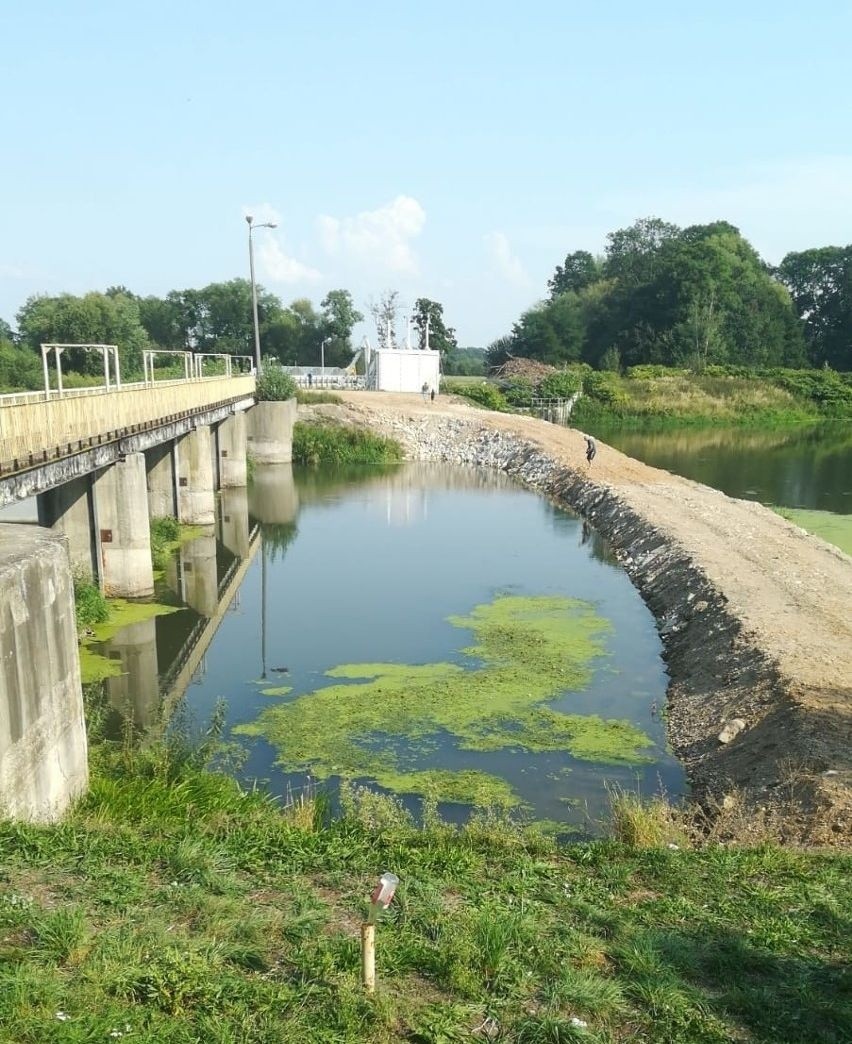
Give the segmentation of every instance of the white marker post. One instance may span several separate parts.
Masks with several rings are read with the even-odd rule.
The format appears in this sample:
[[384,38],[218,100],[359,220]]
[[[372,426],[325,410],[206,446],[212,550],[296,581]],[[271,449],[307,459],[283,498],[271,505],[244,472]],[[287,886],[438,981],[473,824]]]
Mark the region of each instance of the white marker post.
[[370,907],[367,921],[361,927],[362,965],[362,980],[365,990],[369,993],[375,993],[375,924],[379,912],[388,908],[393,898],[399,879],[396,875],[386,872],[381,877],[376,887],[370,897]]

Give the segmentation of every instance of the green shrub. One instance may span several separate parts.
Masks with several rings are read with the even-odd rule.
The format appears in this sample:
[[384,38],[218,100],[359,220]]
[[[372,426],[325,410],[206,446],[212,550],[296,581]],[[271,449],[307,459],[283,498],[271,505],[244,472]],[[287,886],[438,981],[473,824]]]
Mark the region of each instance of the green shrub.
[[296,384],[292,377],[284,372],[280,365],[276,362],[266,360],[256,382],[256,401],[285,401],[296,397]]
[[109,611],[107,601],[96,583],[89,577],[81,573],[76,573],[73,580],[76,618],[78,630],[82,630],[95,624],[105,622],[109,615]]
[[603,371],[588,373],[583,383],[583,388],[586,395],[616,412],[628,403],[628,398],[621,386],[620,378],[611,372]]
[[168,516],[150,519],[150,534],[152,562],[155,569],[160,570],[164,569],[173,550],[180,538],[180,524],[176,518]]
[[326,422],[296,422],[293,433],[293,459],[295,463],[313,465],[374,464],[395,462],[402,459],[402,450],[399,444],[391,439],[376,435],[369,431]]
[[501,412],[507,412],[509,407],[507,400],[503,393],[495,386],[486,382],[479,384],[465,384],[458,382],[446,382],[443,389],[445,393],[459,395],[488,409]]
[[532,383],[528,380],[523,378],[519,378],[503,386],[502,391],[508,404],[515,408],[526,408],[532,406],[532,399],[535,391]]
[[538,394],[543,397],[550,398],[569,398],[576,394],[583,382],[581,372],[577,370],[566,370],[550,374],[541,381],[538,388]]

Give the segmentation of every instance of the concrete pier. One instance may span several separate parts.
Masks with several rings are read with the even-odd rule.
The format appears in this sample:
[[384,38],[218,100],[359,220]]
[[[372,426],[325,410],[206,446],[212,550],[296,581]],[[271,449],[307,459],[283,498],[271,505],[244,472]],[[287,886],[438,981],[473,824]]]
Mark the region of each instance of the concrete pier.
[[209,426],[201,425],[181,439],[176,445],[178,485],[178,518],[183,524],[213,525],[215,521],[215,484],[212,457],[211,431]]
[[118,597],[148,597],[154,593],[153,572],[151,554],[145,457],[144,453],[134,453],[101,472],[94,482],[94,499],[102,586],[106,595]]
[[178,516],[176,472],[174,446],[173,442],[169,441],[148,449],[145,453],[146,463],[146,476],[149,512],[150,519]]
[[33,526],[0,524],[0,816],[39,822],[56,821],[88,785],[87,746],[79,668],[72,576],[65,539]]
[[238,488],[247,486],[247,426],[245,413],[239,411],[225,420],[218,427],[217,432],[219,483],[221,489]]
[[99,575],[97,545],[95,538],[90,476],[86,475],[75,479],[40,494],[37,499],[38,517],[39,524],[65,536],[67,540],[72,569],[78,570],[83,574],[96,579]]
[[282,402],[261,401],[257,403],[248,413],[247,419],[248,431],[248,453],[257,464],[284,464],[292,462],[292,431],[296,419],[297,405],[295,398]]

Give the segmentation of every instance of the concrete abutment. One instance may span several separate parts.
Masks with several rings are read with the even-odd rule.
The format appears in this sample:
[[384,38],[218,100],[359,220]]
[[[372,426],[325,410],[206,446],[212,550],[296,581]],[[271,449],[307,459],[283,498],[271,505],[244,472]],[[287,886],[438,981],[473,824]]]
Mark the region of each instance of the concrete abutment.
[[295,399],[284,401],[260,401],[247,413],[247,428],[248,454],[259,464],[286,464],[292,462],[292,435],[297,413],[297,403]]

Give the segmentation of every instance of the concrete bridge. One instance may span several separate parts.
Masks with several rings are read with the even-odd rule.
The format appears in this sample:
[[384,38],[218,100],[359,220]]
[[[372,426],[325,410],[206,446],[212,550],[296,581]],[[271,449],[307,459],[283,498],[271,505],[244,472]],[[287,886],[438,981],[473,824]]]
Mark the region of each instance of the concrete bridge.
[[150,519],[170,515],[182,522],[205,526],[214,524],[217,491],[246,487],[248,454],[261,463],[289,463],[296,402],[256,402],[254,375],[195,376],[184,379],[99,388],[0,396],[0,508],[35,496],[40,527],[0,524],[0,814],[32,819],[54,819],[87,784],[86,748],[73,595],[72,568],[90,574],[110,596],[147,597],[155,592],[150,542]]

